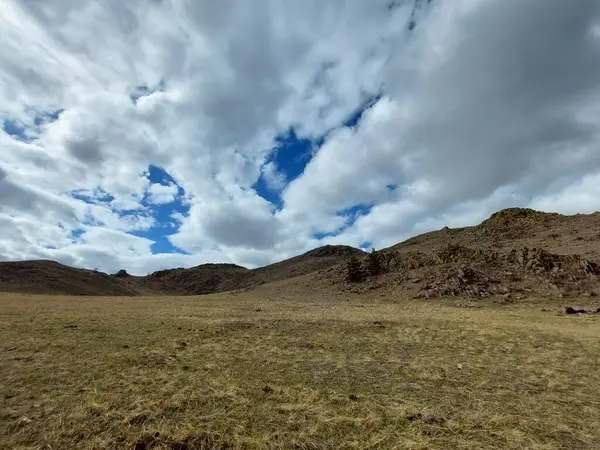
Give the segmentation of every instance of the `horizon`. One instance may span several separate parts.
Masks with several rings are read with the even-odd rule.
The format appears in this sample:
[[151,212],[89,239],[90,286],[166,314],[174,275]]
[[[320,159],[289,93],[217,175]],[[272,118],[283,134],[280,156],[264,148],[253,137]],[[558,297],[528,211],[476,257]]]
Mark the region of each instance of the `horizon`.
[[0,261],[47,260],[108,273],[146,274],[169,268],[221,263],[260,268],[326,245],[346,245],[364,250],[381,249],[433,230],[471,226],[510,206],[571,215],[600,211],[600,127],[595,119],[600,106],[600,3],[583,0],[574,5],[560,0],[532,0],[526,3],[495,0],[363,1],[341,6],[291,2],[279,7],[269,2],[218,4],[185,0],[111,3],[97,1],[80,4],[59,0],[50,4],[8,0],[0,8],[0,114]]
[[[192,269],[209,265],[213,265],[234,266],[248,270],[252,270],[259,269],[287,261],[296,257],[303,256],[316,250],[329,247],[343,247],[350,248],[361,251],[366,255],[371,251],[386,251],[393,247],[406,243],[412,239],[423,235],[432,232],[447,230],[459,230],[480,225],[500,213],[513,210],[523,210],[551,215],[558,214],[564,217],[568,217],[584,215],[592,215],[600,213],[600,211],[596,211],[586,214],[579,213],[567,214],[562,214],[551,211],[542,211],[529,208],[515,207],[509,207],[493,212],[490,216],[478,223],[454,228],[446,226],[435,230],[431,230],[414,236],[410,236],[403,240],[384,248],[378,249],[372,248],[368,249],[350,246],[342,244],[326,244],[309,249],[299,254],[273,261],[268,264],[261,266],[249,267],[229,262],[215,262],[209,261],[193,266],[183,267],[167,267],[143,274],[134,274],[130,273],[125,269],[120,269],[112,273],[99,270],[95,268],[71,266],[67,265],[66,266],[100,273],[113,276],[120,272],[125,271],[128,276],[143,277],[151,275],[157,272],[163,271],[187,269]],[[26,259],[24,260],[0,261],[1,262],[50,262],[63,264],[59,262],[51,259],[44,259],[36,260]]]

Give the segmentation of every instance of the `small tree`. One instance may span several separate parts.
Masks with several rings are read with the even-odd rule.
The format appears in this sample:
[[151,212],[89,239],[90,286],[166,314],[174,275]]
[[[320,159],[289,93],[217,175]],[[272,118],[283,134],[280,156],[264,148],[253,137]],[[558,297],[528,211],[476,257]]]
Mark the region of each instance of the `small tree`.
[[352,256],[347,263],[347,277],[348,281],[353,283],[362,281],[364,277],[363,271],[359,260],[356,256]]
[[381,253],[377,251],[373,248],[371,252],[368,257],[368,271],[370,275],[374,276],[380,274],[382,271],[382,257]]

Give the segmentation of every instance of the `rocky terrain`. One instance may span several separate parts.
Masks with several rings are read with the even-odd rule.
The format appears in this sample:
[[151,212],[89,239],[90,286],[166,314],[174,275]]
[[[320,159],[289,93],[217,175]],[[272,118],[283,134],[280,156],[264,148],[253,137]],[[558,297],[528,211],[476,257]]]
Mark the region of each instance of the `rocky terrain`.
[[591,259],[600,258],[600,212],[567,216],[554,213],[546,213],[524,208],[511,208],[497,212],[477,226],[453,229],[446,227],[440,230],[422,234],[395,245],[388,250],[403,253],[413,251],[430,252],[438,250],[450,244],[459,244],[467,247],[503,251],[525,247],[532,248],[541,248],[554,254],[578,254]]
[[[282,291],[295,285],[301,289],[325,290],[335,293],[359,293],[378,291],[382,294],[425,299],[437,297],[497,298],[506,303],[533,296],[558,298],[573,297],[593,297],[600,294],[600,214],[566,216],[527,209],[515,208],[499,211],[477,226],[454,229],[445,228],[418,236],[370,255],[352,247],[340,246],[326,246],[278,263],[252,270],[232,264],[207,264],[187,269],[176,269],[159,271],[144,277],[129,276],[124,270],[112,275],[68,267],[50,261],[0,262],[0,291],[54,294],[95,295],[138,295],[161,294],[193,295],[250,289],[265,285],[281,286]],[[360,270],[360,279],[355,282],[348,281],[348,262],[353,257]]]
[[[523,247],[503,252],[488,249],[472,248],[456,244],[449,244],[444,248],[429,253],[414,251],[404,253],[389,251],[380,253],[381,267],[379,274],[370,274],[367,261],[363,261],[363,280],[358,283],[348,283],[348,289],[353,292],[362,293],[374,290],[380,290],[414,298],[463,297],[474,299],[496,297],[505,302],[511,302],[533,296],[561,298],[570,297],[595,297],[600,293],[599,286],[600,266],[595,261],[584,258],[577,254],[569,255],[553,254],[543,249]],[[340,283],[345,274],[341,266],[335,274]]]
[[[429,298],[446,296],[476,298],[498,297],[507,303],[533,296],[562,298],[569,297],[594,297],[600,293],[600,214],[565,216],[526,209],[515,208],[497,212],[478,226],[455,229],[447,228],[415,237],[378,253],[380,271],[374,274],[369,271],[369,260],[362,258],[363,278],[362,283],[354,283],[350,290],[358,292],[380,289],[418,298]],[[344,274],[340,267],[336,277],[341,280]]]

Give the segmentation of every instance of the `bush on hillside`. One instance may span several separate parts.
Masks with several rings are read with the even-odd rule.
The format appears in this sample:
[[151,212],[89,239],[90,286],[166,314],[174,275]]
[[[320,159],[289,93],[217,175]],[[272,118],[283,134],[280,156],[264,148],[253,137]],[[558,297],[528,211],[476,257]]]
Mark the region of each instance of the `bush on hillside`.
[[347,263],[347,280],[353,283],[362,281],[364,277],[363,269],[359,260],[356,256],[352,256]]
[[382,254],[374,249],[373,248],[371,252],[368,256],[368,273],[373,276],[375,276],[381,273],[383,268],[382,258]]

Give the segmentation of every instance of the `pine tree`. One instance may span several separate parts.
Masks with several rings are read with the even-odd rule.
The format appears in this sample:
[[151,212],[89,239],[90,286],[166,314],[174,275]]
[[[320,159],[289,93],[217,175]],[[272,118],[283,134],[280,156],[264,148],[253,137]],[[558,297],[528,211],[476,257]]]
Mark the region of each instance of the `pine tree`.
[[353,283],[362,281],[364,277],[364,274],[359,260],[356,256],[352,256],[347,263],[347,277],[348,281]]
[[382,260],[381,253],[377,251],[373,248],[371,252],[368,257],[368,271],[370,275],[375,276],[382,272]]

